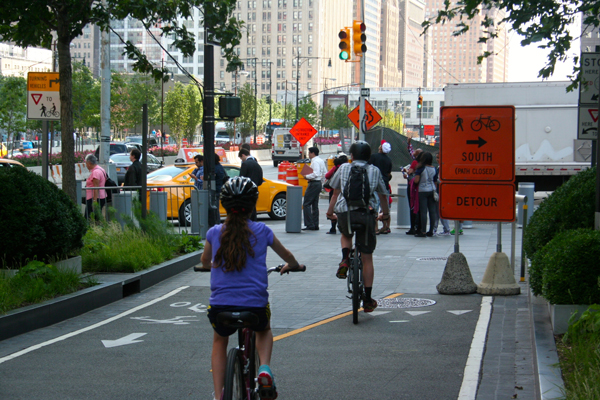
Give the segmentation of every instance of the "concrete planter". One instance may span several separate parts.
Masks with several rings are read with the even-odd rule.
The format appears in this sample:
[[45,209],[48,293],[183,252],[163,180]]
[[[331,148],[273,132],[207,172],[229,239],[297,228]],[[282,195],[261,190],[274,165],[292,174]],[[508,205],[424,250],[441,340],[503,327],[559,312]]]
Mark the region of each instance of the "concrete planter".
[[552,326],[554,334],[562,334],[566,333],[569,325],[569,320],[574,312],[578,311],[578,319],[582,314],[582,313],[588,309],[589,305],[555,305],[548,303],[548,308],[550,316]]
[[56,266],[58,270],[64,271],[67,270],[72,270],[78,274],[82,274],[82,256],[76,256],[70,258],[52,263],[52,265]]

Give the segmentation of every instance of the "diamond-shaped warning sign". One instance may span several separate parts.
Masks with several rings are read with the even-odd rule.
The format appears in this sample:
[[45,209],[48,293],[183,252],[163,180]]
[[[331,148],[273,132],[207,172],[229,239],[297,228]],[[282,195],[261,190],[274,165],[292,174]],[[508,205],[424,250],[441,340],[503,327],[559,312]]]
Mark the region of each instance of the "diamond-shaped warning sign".
[[38,104],[42,96],[42,94],[31,94],[32,98],[36,105]]
[[294,126],[294,127],[290,129],[290,133],[299,141],[301,146],[303,146],[318,132],[305,118],[301,118]]
[[[370,129],[378,123],[382,118],[381,116],[366,99],[365,102],[365,122],[366,130]],[[358,106],[348,114],[348,117],[353,124],[359,129],[359,123],[360,115],[359,106]]]

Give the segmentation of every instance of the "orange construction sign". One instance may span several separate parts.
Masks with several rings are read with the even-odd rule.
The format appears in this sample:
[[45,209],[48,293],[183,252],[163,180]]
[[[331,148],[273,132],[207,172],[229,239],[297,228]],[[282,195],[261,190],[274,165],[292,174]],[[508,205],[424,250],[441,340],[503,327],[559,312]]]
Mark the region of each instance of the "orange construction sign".
[[486,184],[476,183],[448,183],[442,182],[440,186],[440,214],[442,219],[459,220],[502,221],[511,222],[515,220],[515,211],[516,207],[515,198],[515,188],[513,183],[490,183]]
[[446,181],[497,181],[513,182],[515,177],[515,106],[451,106],[441,108],[440,137],[440,179]]
[[[366,99],[365,102],[365,118],[366,130],[370,129],[378,123],[382,118],[381,116]],[[359,125],[360,119],[360,107],[358,106],[351,111],[347,116],[357,129],[360,129]]]
[[290,133],[297,139],[301,146],[303,146],[318,132],[305,118],[301,118],[290,130]]

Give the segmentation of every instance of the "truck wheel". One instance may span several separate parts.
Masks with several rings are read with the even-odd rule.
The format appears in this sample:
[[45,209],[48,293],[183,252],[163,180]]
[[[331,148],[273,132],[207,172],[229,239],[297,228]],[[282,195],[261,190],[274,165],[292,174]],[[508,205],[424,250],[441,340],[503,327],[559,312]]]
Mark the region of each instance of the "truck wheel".
[[275,160],[273,160],[273,165],[274,167],[278,167],[279,162]]
[[274,199],[272,204],[271,211],[268,213],[270,218],[274,220],[282,220],[286,218],[287,212],[287,208],[286,193],[279,193]]

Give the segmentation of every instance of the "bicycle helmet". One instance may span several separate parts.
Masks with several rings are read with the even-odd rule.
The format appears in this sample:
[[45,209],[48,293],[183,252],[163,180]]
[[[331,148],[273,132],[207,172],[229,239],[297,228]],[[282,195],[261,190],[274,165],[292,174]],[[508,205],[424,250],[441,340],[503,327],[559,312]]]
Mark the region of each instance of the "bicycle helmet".
[[221,203],[228,213],[234,211],[248,212],[253,210],[256,204],[258,197],[258,188],[252,181],[250,178],[238,176],[231,178],[223,184],[220,195]]
[[353,143],[350,148],[350,152],[353,160],[358,160],[369,161],[371,154],[371,149],[368,143],[360,140]]

